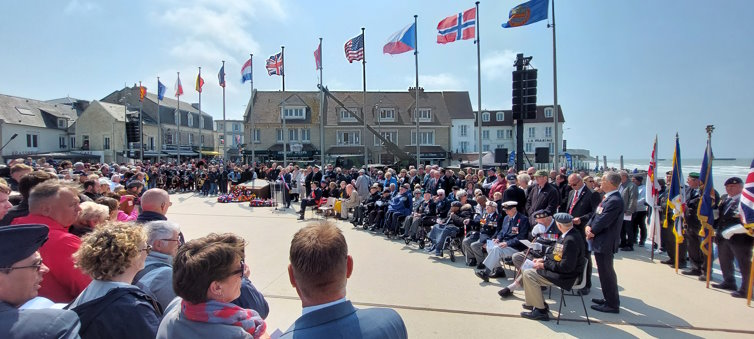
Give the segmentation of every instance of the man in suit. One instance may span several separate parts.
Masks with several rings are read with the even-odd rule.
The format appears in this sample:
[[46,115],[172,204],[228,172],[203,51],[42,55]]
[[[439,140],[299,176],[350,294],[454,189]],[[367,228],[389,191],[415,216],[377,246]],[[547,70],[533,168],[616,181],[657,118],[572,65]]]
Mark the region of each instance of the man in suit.
[[29,225],[5,226],[0,227],[0,336],[7,338],[79,338],[80,320],[74,311],[55,309],[22,309],[21,306],[38,296],[39,285],[44,275],[51,270],[43,263],[38,250],[48,239],[48,228],[44,225]]
[[302,301],[303,313],[280,338],[407,338],[407,330],[401,317],[395,310],[384,308],[356,309],[346,297],[347,280],[353,271],[353,259],[348,253],[348,246],[342,233],[331,221],[321,221],[302,228],[294,235],[290,249],[290,263],[288,267],[289,280]]
[[[754,239],[750,234],[734,232],[736,228],[742,229],[738,206],[740,202],[743,189],[743,181],[737,177],[732,177],[724,181],[727,195],[723,197],[722,201],[719,205],[719,216],[715,223],[720,265],[723,277],[723,282],[719,284],[713,284],[713,287],[723,289],[732,290],[731,296],[738,298],[746,298],[749,284],[749,273],[751,268],[752,254],[752,248],[754,244]],[[741,287],[736,289],[734,258],[738,263],[742,279]]]
[[624,251],[633,251],[633,246],[636,241],[636,237],[631,220],[633,214],[636,210],[638,199],[638,189],[629,179],[627,171],[620,171],[621,184],[618,188],[619,192],[624,204],[624,213],[620,235],[620,249]]
[[554,185],[548,182],[548,172],[545,170],[539,170],[534,175],[536,183],[531,187],[527,199],[526,208],[530,223],[533,227],[535,225],[536,221],[533,215],[536,211],[542,210],[546,210],[550,216],[556,213],[560,200],[559,192]]
[[[580,175],[573,173],[568,178],[568,184],[572,189],[569,193],[566,202],[565,212],[569,214],[573,217],[573,223],[574,227],[583,237],[584,241],[586,241],[585,227],[586,223],[592,216],[600,201],[599,195],[594,193],[587,187]],[[592,271],[591,252],[588,248],[586,252],[587,264],[587,279],[586,286],[579,292],[583,295],[589,294],[591,287],[591,277]]]
[[318,202],[322,196],[322,190],[316,186],[318,186],[317,182],[312,181],[310,185],[310,194],[308,198],[301,199],[299,216],[298,220],[304,220],[304,216],[305,212],[307,206],[316,206]]
[[521,317],[537,320],[549,320],[549,313],[543,297],[541,287],[555,285],[562,288],[570,289],[583,272],[585,263],[585,244],[581,234],[573,230],[572,217],[566,213],[558,213],[553,217],[562,235],[553,248],[553,252],[542,258],[531,261],[532,267],[523,271],[523,284],[525,292],[525,299],[524,308],[531,311],[521,313]]
[[619,313],[620,302],[618,292],[617,277],[613,265],[613,258],[619,247],[621,230],[624,218],[624,203],[618,189],[621,182],[621,175],[614,172],[608,172],[603,175],[601,188],[606,192],[604,198],[587,224],[585,229],[587,239],[591,241],[591,248],[595,255],[603,295],[604,299],[591,299],[596,304],[590,307],[600,312]]
[[508,186],[503,192],[502,199],[503,202],[508,201],[513,201],[517,202],[516,207],[519,213],[526,213],[525,206],[526,208],[526,200],[527,200],[525,191],[517,185],[517,178],[515,174],[508,174],[506,178]]
[[[526,246],[521,243],[520,240],[527,240],[529,232],[529,222],[525,215],[518,213],[516,207],[518,202],[512,201],[507,201],[502,204],[502,208],[505,212],[505,216],[502,222],[502,226],[484,245],[488,254],[483,263],[485,268],[474,273],[486,282],[489,282],[490,273],[501,267],[500,261],[504,258],[510,258],[517,252],[525,250]],[[505,277],[505,272],[501,270],[503,272],[497,277]]]

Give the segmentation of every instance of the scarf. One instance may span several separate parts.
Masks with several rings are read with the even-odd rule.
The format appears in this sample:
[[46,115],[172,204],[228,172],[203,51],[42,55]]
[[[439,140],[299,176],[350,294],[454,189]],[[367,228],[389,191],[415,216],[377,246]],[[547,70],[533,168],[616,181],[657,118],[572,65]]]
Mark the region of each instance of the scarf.
[[192,304],[184,300],[181,303],[181,313],[189,320],[198,322],[224,324],[242,327],[247,332],[255,338],[259,338],[266,330],[266,324],[256,311],[242,308],[233,304],[210,300],[204,303]]

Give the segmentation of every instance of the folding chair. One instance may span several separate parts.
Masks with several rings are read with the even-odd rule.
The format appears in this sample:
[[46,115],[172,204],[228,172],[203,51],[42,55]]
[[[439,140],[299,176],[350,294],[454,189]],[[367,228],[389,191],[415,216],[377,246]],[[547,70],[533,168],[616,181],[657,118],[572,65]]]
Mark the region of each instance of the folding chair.
[[562,307],[565,303],[565,292],[571,292],[570,296],[580,296],[582,303],[584,309],[588,324],[591,325],[585,305],[583,297],[578,291],[586,286],[587,278],[587,259],[583,258],[584,267],[582,276],[574,282],[574,285],[570,289],[566,289],[560,288],[561,292],[561,300],[558,311],[558,316],[557,323],[558,325],[562,313],[561,312]]
[[337,200],[333,197],[329,197],[328,199],[327,197],[327,201],[324,206],[317,207],[319,212],[320,210],[323,214],[323,216],[327,216],[330,214],[334,214],[334,208],[335,200]]

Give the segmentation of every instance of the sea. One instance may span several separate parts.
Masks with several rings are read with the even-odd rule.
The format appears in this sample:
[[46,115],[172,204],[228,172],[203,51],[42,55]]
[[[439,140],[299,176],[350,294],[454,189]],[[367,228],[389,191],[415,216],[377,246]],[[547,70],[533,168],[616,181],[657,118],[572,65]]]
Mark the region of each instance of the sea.
[[[737,158],[734,160],[713,160],[712,168],[713,182],[714,187],[720,194],[724,194],[724,183],[728,178],[736,176],[745,181],[748,174],[751,168],[752,162],[752,158]],[[641,171],[647,171],[649,164],[649,158],[645,159],[624,159],[623,164],[623,168],[630,172],[634,171],[634,169]],[[689,159],[681,159],[682,172],[685,178],[691,172],[701,172],[702,159]],[[672,170],[672,159],[666,159],[658,160],[658,173],[662,174],[661,178],[664,178],[666,172]],[[620,160],[612,160],[608,158],[607,163],[608,167],[620,168]],[[600,166],[602,166],[602,159],[600,159]]]

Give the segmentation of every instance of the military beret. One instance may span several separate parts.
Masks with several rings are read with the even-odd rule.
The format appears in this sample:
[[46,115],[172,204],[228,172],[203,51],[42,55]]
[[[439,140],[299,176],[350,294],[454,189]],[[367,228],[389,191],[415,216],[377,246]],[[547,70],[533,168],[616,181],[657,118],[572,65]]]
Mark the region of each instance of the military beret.
[[738,184],[742,184],[743,182],[741,178],[737,177],[730,177],[732,178],[728,178],[725,182],[724,185]]
[[505,209],[510,209],[514,208],[519,204],[515,201],[506,201],[502,203],[502,208]]
[[47,241],[49,230],[47,226],[39,224],[29,224],[27,225],[22,225],[6,226],[0,227],[0,268],[9,268],[14,264],[30,256],[35,252]]
[[517,180],[517,178],[515,174],[508,174],[506,178],[506,179],[511,181],[516,180]]
[[553,218],[557,223],[564,224],[568,224],[572,223],[573,219],[573,218],[570,214],[560,212],[562,213],[556,213],[553,217]]
[[545,177],[549,176],[549,174],[547,170],[539,170],[535,172],[534,177],[539,177],[543,176]]
[[541,209],[542,210],[538,210],[533,214],[534,218],[544,218],[549,217],[552,215],[547,210]]
[[691,178],[699,179],[700,178],[700,174],[697,172],[690,172],[688,176]]
[[454,201],[451,203],[451,207],[462,207],[463,204],[459,201]]

